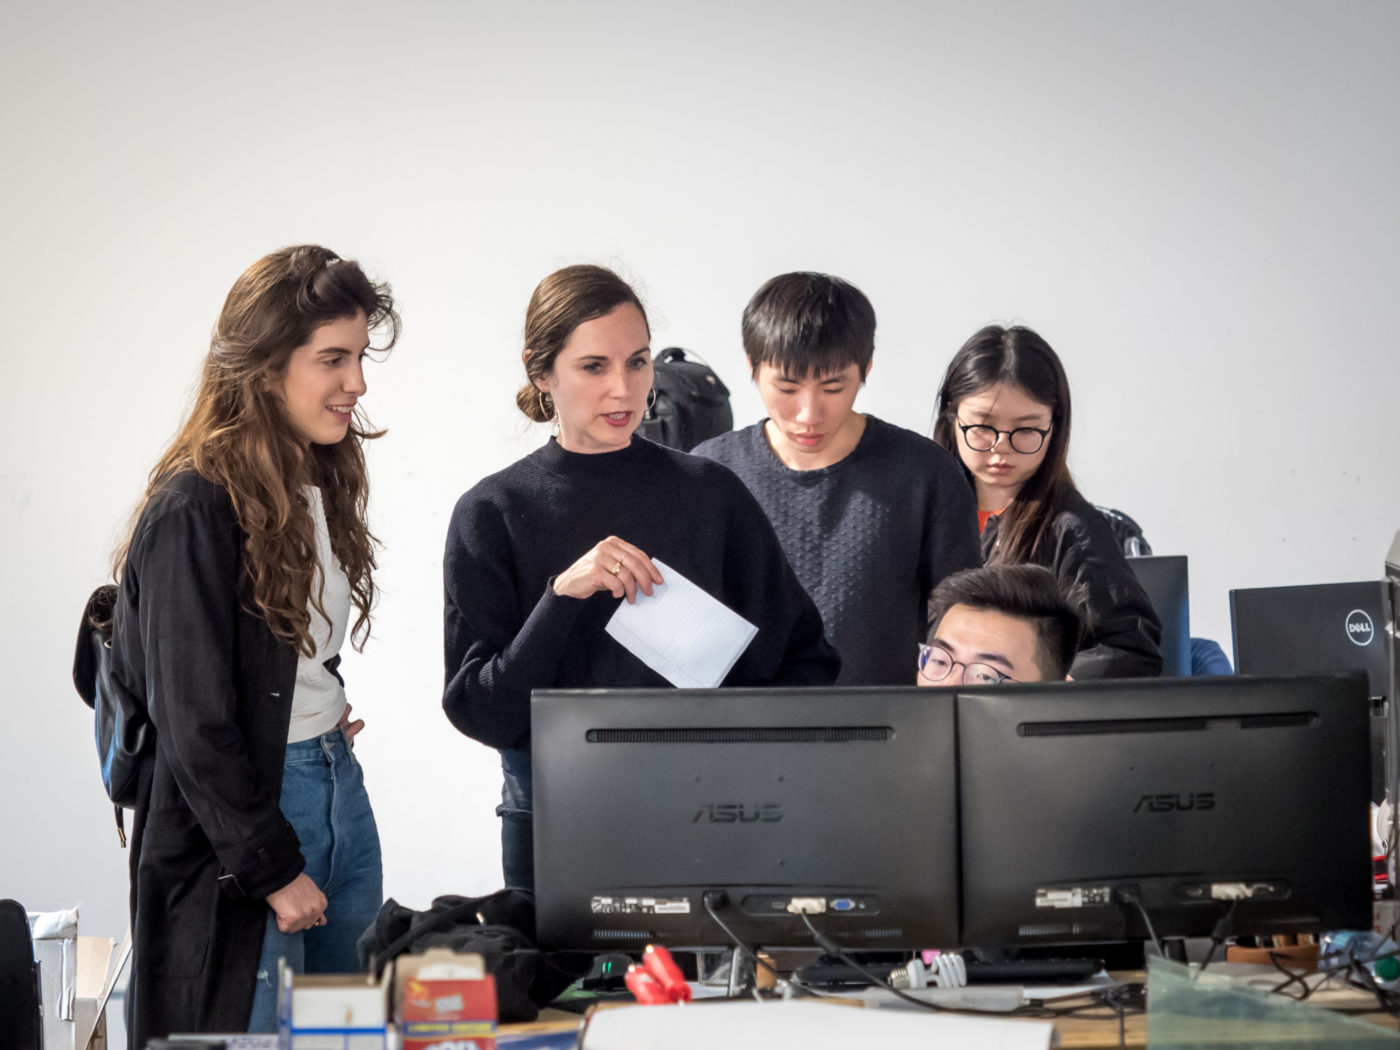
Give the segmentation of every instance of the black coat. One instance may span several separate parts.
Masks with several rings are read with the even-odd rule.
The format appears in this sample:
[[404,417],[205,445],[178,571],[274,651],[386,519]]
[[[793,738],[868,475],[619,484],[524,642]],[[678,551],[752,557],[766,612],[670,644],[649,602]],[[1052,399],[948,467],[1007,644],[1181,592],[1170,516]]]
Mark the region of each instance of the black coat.
[[241,1031],[247,1028],[268,908],[265,896],[291,882],[305,867],[297,837],[278,807],[297,661],[295,647],[275,637],[252,605],[244,563],[246,541],[226,490],[187,471],[175,477],[147,502],[133,534],[114,615],[113,673],[147,705],[155,731],[154,759],[147,764],[135,817],[130,860],[134,963],[127,999],[128,1043],[135,1048],[172,1031]]
[[[1079,588],[1090,628],[1070,671],[1075,679],[1091,679],[1158,676],[1162,669],[1160,620],[1129,565],[1105,517],[1076,491],[1071,491],[1029,560],[1053,570],[1063,588]],[[988,520],[982,535],[983,555],[989,565],[997,561],[997,516]]]

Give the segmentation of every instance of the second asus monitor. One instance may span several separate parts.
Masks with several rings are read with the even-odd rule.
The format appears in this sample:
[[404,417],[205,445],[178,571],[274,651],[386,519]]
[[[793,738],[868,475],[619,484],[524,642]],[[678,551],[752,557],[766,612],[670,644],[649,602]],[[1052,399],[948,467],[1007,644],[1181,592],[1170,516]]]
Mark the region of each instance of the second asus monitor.
[[1144,910],[1159,937],[1206,936],[1234,902],[1233,933],[1369,928],[1370,918],[1366,687],[1362,675],[1283,679],[1154,680],[969,689],[647,690],[537,693],[533,704],[537,919],[542,945],[596,950],[715,945],[813,946],[808,921],[848,949],[977,947],[1117,941],[1149,937]]

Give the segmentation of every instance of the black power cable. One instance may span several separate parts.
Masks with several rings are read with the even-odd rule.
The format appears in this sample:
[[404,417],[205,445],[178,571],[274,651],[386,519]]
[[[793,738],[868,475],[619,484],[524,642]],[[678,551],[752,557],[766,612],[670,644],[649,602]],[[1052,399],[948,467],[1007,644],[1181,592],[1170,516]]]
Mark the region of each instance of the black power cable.
[[1216,951],[1229,935],[1233,927],[1235,913],[1239,903],[1238,899],[1232,901],[1228,909],[1215,926],[1211,935],[1211,945],[1206,957],[1201,966],[1200,972],[1204,973],[1213,958]]
[[710,917],[738,949],[749,955],[759,966],[779,980],[786,980],[790,985],[803,994],[816,998],[827,998],[825,994],[804,985],[794,977],[785,978],[730,929],[717,913],[717,909],[728,905],[728,895],[718,890],[711,890],[702,893],[702,904]]

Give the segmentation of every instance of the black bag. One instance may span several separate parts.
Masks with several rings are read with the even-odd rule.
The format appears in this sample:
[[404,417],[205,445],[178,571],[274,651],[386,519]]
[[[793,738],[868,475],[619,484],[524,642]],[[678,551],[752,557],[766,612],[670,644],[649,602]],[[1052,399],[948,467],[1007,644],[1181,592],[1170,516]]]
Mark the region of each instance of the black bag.
[[533,944],[535,914],[532,894],[508,888],[482,897],[441,896],[435,899],[426,913],[411,910],[389,898],[356,944],[361,969],[377,977],[398,954],[436,947],[481,954],[487,971],[495,977],[499,1017],[502,1022],[528,1022],[537,1019],[539,1008],[548,1004],[577,979],[589,973],[593,955],[582,952],[544,952]]
[[702,362],[687,360],[684,349],[673,347],[663,350],[654,360],[654,386],[656,397],[636,431],[652,442],[688,452],[701,442],[729,431],[734,427],[728,390],[711,368]]
[[135,807],[140,792],[141,777],[153,747],[153,733],[145,707],[111,676],[112,615],[118,591],[116,585],[108,584],[97,588],[87,601],[77,636],[73,669],[74,685],[84,702],[94,710],[95,735],[103,783],[112,802],[121,845],[126,846],[123,809]]
[[1125,556],[1129,557],[1152,556],[1152,549],[1145,537],[1142,529],[1136,521],[1121,511],[1103,506],[1095,505],[1095,509],[1106,519]]

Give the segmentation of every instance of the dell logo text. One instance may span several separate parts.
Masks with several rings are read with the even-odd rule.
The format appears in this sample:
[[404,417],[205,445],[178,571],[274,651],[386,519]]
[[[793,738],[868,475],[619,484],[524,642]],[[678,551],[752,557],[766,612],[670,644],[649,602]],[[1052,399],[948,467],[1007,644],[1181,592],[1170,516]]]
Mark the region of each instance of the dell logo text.
[[1368,613],[1360,609],[1354,609],[1347,614],[1345,625],[1347,637],[1355,644],[1359,646],[1365,646],[1370,644],[1374,636],[1374,625]]

